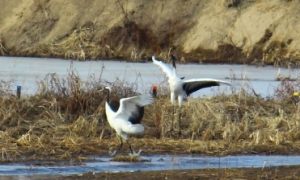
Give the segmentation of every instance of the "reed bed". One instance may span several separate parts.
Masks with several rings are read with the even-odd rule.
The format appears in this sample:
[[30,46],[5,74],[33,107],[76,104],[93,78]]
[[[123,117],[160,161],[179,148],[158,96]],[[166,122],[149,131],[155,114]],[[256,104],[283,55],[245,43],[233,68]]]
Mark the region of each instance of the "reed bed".
[[[143,149],[145,153],[199,153],[217,155],[240,153],[282,153],[287,154],[300,152],[300,113],[299,96],[293,96],[292,91],[300,91],[299,80],[291,82],[282,81],[274,97],[263,98],[254,93],[251,89],[233,90],[230,95],[222,94],[208,98],[192,98],[181,108],[175,107],[170,104],[168,94],[160,94],[152,105],[146,107],[143,121],[146,128],[144,136],[134,137],[130,140],[135,149]],[[91,77],[88,82],[82,82],[76,73],[72,70],[67,78],[61,79],[55,74],[48,74],[43,81],[39,83],[39,91],[34,95],[19,98],[9,90],[10,82],[0,82],[0,161],[15,161],[45,159],[51,159],[55,160],[68,159],[83,160],[88,155],[100,155],[107,154],[110,149],[117,146],[118,142],[115,137],[115,133],[109,126],[105,117],[104,102],[104,95],[101,89],[108,84],[113,87],[113,96],[123,97],[137,94],[135,85],[116,80],[112,83],[104,82],[100,78]],[[123,150],[126,152],[126,145]]]

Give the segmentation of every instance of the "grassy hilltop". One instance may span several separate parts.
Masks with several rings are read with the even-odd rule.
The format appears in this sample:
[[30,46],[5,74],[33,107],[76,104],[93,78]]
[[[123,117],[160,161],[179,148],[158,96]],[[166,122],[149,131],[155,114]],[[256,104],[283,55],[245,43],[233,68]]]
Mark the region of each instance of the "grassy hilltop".
[[135,60],[144,59],[153,54],[168,59],[170,50],[175,50],[179,59],[183,62],[189,61],[198,62],[209,62],[271,64],[279,65],[298,64],[300,59],[300,20],[300,3],[296,0],[272,0],[268,1],[256,0],[175,0],[168,1],[154,0],[90,0],[86,1],[78,0],[67,1],[53,0],[1,0],[0,5],[0,55],[38,56],[86,59],[117,58]]

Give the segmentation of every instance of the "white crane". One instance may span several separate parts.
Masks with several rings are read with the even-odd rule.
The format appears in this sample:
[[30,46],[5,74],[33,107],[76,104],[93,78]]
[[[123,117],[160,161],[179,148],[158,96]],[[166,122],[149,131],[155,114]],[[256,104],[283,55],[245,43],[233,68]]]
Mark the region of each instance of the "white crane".
[[189,95],[198,90],[203,88],[215,86],[219,86],[221,84],[231,85],[229,82],[215,79],[207,78],[201,78],[191,79],[185,80],[184,77],[178,77],[176,71],[175,59],[173,57],[172,59],[172,63],[173,67],[160,61],[156,60],[154,56],[152,56],[152,60],[154,64],[160,67],[161,69],[166,75],[167,76],[170,90],[170,96],[172,105],[173,103],[174,105],[177,97],[179,106],[182,106],[183,101],[186,100]]
[[128,135],[133,134],[142,134],[144,131],[144,127],[141,123],[144,113],[144,106],[151,104],[153,102],[153,98],[149,95],[142,95],[125,98],[117,99],[119,100],[114,100],[110,98],[111,88],[109,87],[104,87],[107,92],[105,107],[106,115],[110,126],[116,131],[117,135],[120,139],[120,144],[118,148],[110,154],[113,156],[119,151],[120,151],[123,145],[123,141],[127,142],[129,146],[130,151],[132,155],[140,155],[141,150],[137,153],[134,152],[131,145],[128,141]]

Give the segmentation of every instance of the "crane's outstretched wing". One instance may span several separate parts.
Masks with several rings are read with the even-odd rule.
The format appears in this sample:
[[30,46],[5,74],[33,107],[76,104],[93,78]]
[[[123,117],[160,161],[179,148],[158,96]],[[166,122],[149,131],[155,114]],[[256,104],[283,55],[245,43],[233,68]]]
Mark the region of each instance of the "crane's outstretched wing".
[[231,85],[231,83],[230,82],[214,79],[206,79],[203,78],[199,79],[195,79],[183,80],[183,88],[184,90],[188,96],[192,93],[200,89],[214,86],[218,86],[222,84]]
[[152,56],[152,60],[155,65],[159,66],[164,73],[165,73],[168,78],[175,76],[176,76],[176,72],[175,68],[174,68],[171,66],[155,59],[155,56]]
[[144,106],[152,103],[153,101],[153,97],[149,95],[138,95],[140,96],[135,96],[127,98],[122,98],[120,101],[120,106],[117,112],[118,115],[117,116],[125,118],[128,118],[128,122],[129,120],[132,124],[136,124],[140,123],[144,113]]

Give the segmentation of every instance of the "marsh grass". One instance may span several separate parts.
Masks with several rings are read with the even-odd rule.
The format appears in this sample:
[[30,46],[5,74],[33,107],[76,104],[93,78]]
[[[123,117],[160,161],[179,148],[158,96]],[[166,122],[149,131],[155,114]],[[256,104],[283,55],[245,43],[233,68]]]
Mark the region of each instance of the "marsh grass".
[[[232,94],[228,95],[220,95],[209,98],[203,98],[191,99],[185,104],[181,110],[170,105],[168,101],[165,97],[157,100],[154,105],[149,107],[149,112],[155,112],[148,117],[145,117],[146,124],[160,134],[155,136],[161,138],[180,139],[184,139],[183,145],[181,150],[187,152],[187,147],[191,147],[189,152],[207,153],[211,153],[215,154],[217,152],[221,154],[236,153],[253,153],[257,152],[272,153],[287,153],[290,146],[290,153],[299,150],[299,125],[300,121],[299,116],[300,111],[298,100],[289,101],[291,94],[285,93],[286,96],[275,96],[271,98],[262,98],[250,89],[243,89],[238,91],[233,90]],[[291,87],[283,83],[277,88],[281,90]],[[170,148],[172,151],[176,151],[172,142]],[[201,145],[195,147],[196,144],[201,142]],[[297,83],[292,88],[297,89]],[[176,125],[176,121],[179,121],[179,125]]]
[[[155,100],[154,104],[146,107],[143,121],[146,128],[144,136],[132,138],[131,142],[135,149],[143,149],[143,153],[160,153],[164,152],[179,153],[198,153],[219,155],[237,153],[300,153],[300,106],[297,99],[289,100],[290,95],[262,98],[249,89],[233,90],[230,95],[221,94],[207,98],[192,98],[180,109],[171,105],[164,86],[158,88],[163,90]],[[122,97],[136,95],[137,86],[118,80],[110,83],[102,81],[100,77],[91,77],[89,81],[83,82],[74,71],[70,71],[68,77],[61,79],[55,74],[48,74],[43,81],[39,83],[39,90],[35,95],[18,98],[9,90],[10,82],[0,82],[0,161],[9,161],[39,159],[74,159],[80,161],[88,155],[101,154],[107,154],[109,149],[117,146],[118,142],[115,136],[115,132],[109,127],[105,116],[103,91],[98,91],[107,85],[112,86],[114,96]],[[282,90],[290,87],[283,83],[277,88]],[[297,91],[297,83],[292,86]]]

